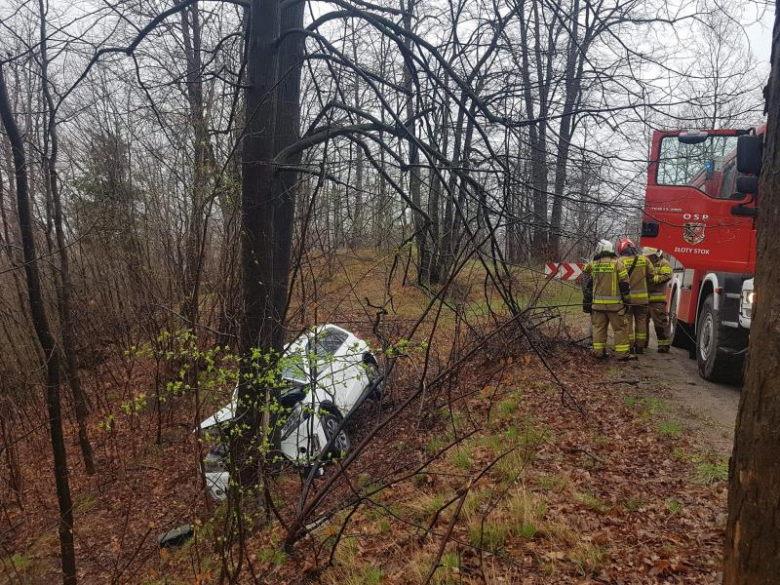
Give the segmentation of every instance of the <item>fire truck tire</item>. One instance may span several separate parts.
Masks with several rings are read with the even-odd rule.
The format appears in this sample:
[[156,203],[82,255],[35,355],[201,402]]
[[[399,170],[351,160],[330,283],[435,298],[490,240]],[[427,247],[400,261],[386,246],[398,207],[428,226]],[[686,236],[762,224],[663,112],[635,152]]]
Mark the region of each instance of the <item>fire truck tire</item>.
[[714,298],[710,294],[703,302],[697,325],[696,346],[696,357],[700,375],[705,379],[717,382],[733,382],[738,380],[742,377],[743,355],[728,352],[723,350],[737,345],[740,332],[736,329],[725,326],[720,322],[719,317],[714,308]]

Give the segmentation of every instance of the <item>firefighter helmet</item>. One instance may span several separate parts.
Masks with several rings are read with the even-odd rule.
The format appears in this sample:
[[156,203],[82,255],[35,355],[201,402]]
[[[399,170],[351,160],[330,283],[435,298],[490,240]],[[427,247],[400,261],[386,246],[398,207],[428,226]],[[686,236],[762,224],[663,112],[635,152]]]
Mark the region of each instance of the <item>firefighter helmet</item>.
[[663,257],[663,251],[660,249],[652,247],[644,247],[643,250],[644,255],[649,256],[654,256],[660,259],[661,258]]
[[618,254],[622,255],[628,250],[630,251],[627,253],[636,252],[636,245],[631,239],[627,238],[623,238],[618,242],[617,250]]
[[597,242],[595,249],[595,255],[606,253],[613,253],[614,249],[613,245],[611,241],[604,239],[602,239]]

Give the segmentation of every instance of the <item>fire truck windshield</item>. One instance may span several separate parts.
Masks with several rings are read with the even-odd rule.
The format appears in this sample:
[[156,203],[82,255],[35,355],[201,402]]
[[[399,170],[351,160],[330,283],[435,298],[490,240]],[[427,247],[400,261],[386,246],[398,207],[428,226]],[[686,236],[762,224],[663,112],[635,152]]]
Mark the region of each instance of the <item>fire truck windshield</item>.
[[732,197],[735,174],[734,169],[737,136],[710,136],[695,145],[682,142],[675,136],[667,136],[662,139],[658,164],[656,181],[658,185],[673,186],[693,186],[714,198],[728,198]]

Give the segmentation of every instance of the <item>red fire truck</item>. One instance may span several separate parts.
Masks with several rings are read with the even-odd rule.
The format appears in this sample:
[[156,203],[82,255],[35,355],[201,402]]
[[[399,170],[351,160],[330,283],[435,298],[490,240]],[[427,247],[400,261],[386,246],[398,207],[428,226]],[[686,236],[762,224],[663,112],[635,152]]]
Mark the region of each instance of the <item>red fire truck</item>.
[[642,245],[661,249],[674,266],[674,276],[667,290],[667,308],[670,314],[672,339],[675,346],[689,349],[691,357],[697,358],[700,375],[709,380],[733,380],[741,377],[742,366],[747,349],[754,297],[753,282],[756,253],[756,200],[764,128],[747,130],[681,131],[657,131],[653,133],[642,227]]

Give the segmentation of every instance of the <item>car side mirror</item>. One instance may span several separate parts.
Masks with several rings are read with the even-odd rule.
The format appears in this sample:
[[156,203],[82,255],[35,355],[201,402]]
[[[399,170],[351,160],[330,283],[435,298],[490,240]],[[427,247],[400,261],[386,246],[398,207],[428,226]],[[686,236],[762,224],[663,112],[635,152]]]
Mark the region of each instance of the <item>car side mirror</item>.
[[737,146],[737,162],[736,164],[738,172],[742,173],[751,174],[758,176],[760,174],[763,151],[762,137],[755,135],[743,135],[738,137]]
[[759,181],[757,176],[741,176],[736,178],[736,189],[738,194],[755,195],[757,194],[758,190]]

